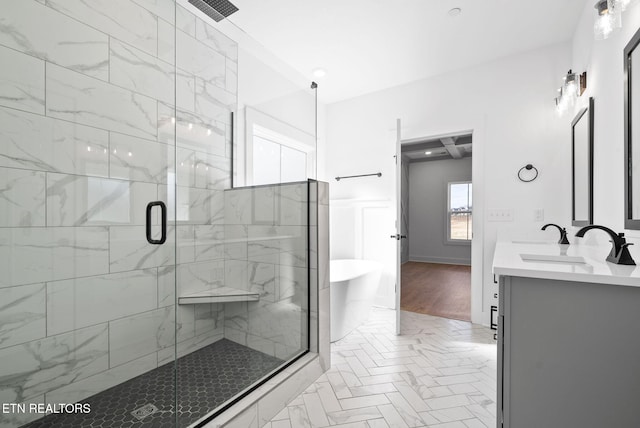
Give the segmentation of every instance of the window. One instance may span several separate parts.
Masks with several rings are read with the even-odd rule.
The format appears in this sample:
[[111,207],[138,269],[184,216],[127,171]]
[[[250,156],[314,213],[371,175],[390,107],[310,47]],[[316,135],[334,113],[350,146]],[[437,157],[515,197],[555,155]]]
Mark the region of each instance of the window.
[[470,241],[472,238],[472,182],[455,182],[453,183],[448,183],[448,192],[447,239],[450,241]]
[[305,181],[307,178],[307,153],[284,144],[279,143],[263,137],[258,133],[254,133],[253,142],[253,185]]
[[251,108],[246,108],[246,170],[246,177],[243,185],[259,185],[292,182],[305,181],[309,178],[315,178],[315,158],[316,154],[315,137],[288,124]]

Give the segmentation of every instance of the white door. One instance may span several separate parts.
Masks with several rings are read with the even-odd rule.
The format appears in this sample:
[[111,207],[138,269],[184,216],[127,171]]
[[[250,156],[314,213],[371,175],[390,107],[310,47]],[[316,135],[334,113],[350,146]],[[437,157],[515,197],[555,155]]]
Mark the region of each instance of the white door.
[[401,182],[401,170],[402,166],[401,157],[401,120],[397,119],[395,163],[396,165],[395,172],[396,194],[396,208],[395,235],[392,235],[392,238],[396,239],[396,322],[396,334],[401,335],[401,309],[400,305],[401,301],[401,235],[402,231]]

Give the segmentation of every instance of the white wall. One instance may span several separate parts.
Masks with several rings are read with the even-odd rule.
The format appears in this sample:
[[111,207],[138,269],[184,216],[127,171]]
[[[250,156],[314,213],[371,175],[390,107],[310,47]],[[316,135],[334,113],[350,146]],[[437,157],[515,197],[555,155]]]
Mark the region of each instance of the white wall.
[[[576,109],[586,106],[589,96],[594,97],[594,223],[604,225],[618,231],[622,231],[624,227],[624,98],[623,49],[640,27],[640,5],[631,8],[623,13],[623,28],[606,40],[596,41],[593,36],[593,26],[595,15],[592,2],[587,1],[582,12],[582,16],[574,36],[572,47],[572,66],[575,71],[587,71],[588,81],[587,89]],[[640,231],[625,231],[629,242],[636,243],[629,249],[637,262],[640,258]],[[609,239],[605,233],[595,233],[595,239],[604,243]],[[562,119],[569,124],[574,114],[570,113]]]
[[472,157],[460,159],[448,159],[433,161],[410,163],[409,171],[409,260],[414,261],[420,261],[438,263],[463,264],[467,265],[471,264],[471,245],[467,243],[452,243],[447,241],[447,221],[448,183],[472,180]]
[[[474,243],[472,253],[472,321],[489,325],[489,308],[495,288],[492,282],[491,265],[497,229],[510,228],[518,230],[539,228],[541,224],[533,222],[533,209],[545,209],[545,220],[567,223],[570,218],[570,184],[567,178],[570,155],[570,130],[567,123],[555,115],[553,98],[560,79],[571,65],[571,48],[569,43],[563,43],[371,94],[327,106],[327,175],[331,177],[382,171],[383,177],[331,182],[331,199],[353,198],[395,201],[395,119],[402,118],[402,139],[472,130],[474,143],[473,170],[474,192]],[[531,162],[540,170],[540,176],[534,183],[522,184],[516,177],[517,169]],[[515,221],[508,223],[486,222],[486,211],[491,209],[513,209]],[[367,232],[387,236],[396,230],[392,221]],[[394,281],[384,283],[384,292],[393,294]],[[388,247],[395,248],[395,241],[388,238]],[[332,235],[332,246],[341,237]]]
[[389,266],[389,260],[395,260],[395,245],[388,245],[389,241],[394,242],[389,237],[393,230],[386,235],[384,225],[393,224],[395,212],[392,202],[388,200],[344,199],[340,200],[332,199],[330,205],[330,259],[363,259],[376,261],[384,265],[377,295],[374,303],[378,306],[390,308],[395,308],[395,297],[393,285],[395,281],[395,264]]

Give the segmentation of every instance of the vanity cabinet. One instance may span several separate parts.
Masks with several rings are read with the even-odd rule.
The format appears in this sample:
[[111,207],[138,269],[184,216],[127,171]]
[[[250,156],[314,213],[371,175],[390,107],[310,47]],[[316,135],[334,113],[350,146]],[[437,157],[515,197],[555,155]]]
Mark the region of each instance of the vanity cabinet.
[[499,275],[498,362],[498,428],[567,428],[640,427],[640,286],[629,286],[557,279]]

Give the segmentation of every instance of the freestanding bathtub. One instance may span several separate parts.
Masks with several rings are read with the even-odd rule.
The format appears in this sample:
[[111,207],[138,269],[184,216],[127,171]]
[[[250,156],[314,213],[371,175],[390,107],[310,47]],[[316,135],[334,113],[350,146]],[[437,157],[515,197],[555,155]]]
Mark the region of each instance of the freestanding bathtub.
[[330,261],[330,294],[331,304],[330,308],[331,336],[331,342],[336,342],[368,319],[371,307],[379,285],[382,267],[378,262],[368,260],[348,259]]

